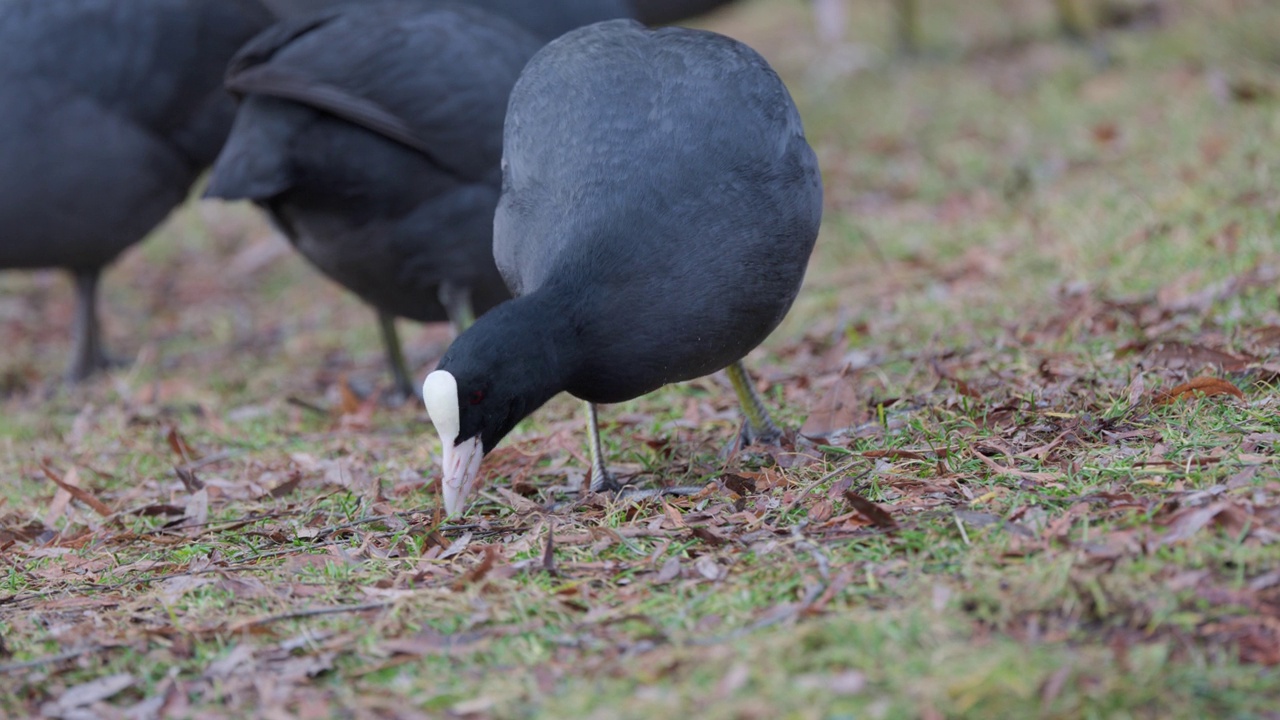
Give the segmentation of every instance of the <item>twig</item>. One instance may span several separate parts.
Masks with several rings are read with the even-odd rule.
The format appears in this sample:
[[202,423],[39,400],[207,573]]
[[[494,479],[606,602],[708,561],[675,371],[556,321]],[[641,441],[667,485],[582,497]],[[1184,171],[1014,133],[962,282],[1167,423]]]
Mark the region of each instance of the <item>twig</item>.
[[287,620],[337,614],[355,613],[386,608],[394,604],[394,601],[389,600],[356,605],[314,608],[289,612],[245,621],[232,626],[233,631]]
[[294,396],[289,396],[285,399],[287,403],[323,416],[328,417],[332,414],[326,409],[301,398]]
[[73,659],[102,650],[108,649],[108,646],[94,644],[81,648],[26,661],[0,665],[0,674],[8,674],[23,670]]

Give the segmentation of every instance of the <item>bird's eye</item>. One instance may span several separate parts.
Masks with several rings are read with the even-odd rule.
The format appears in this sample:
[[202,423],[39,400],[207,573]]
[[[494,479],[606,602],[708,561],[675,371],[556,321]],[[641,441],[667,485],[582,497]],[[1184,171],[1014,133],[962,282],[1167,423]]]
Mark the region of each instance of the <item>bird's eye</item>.
[[476,390],[471,393],[469,400],[471,405],[477,405],[481,403],[484,399],[485,395],[484,391],[480,390]]

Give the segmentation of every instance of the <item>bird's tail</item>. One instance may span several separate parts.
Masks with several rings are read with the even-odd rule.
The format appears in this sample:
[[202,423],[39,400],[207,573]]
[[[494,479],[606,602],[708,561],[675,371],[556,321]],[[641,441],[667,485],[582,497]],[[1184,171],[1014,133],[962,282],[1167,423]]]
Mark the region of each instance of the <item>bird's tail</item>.
[[277,196],[289,189],[294,184],[294,171],[290,156],[293,127],[288,113],[259,112],[270,108],[255,108],[258,98],[250,97],[241,106],[230,134],[213,166],[204,197],[237,200],[264,201]]

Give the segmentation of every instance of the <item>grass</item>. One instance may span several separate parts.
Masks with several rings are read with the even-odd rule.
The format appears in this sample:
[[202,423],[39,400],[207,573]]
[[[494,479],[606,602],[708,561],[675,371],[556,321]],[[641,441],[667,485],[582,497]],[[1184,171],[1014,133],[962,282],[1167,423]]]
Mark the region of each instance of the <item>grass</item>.
[[[440,523],[434,468],[438,450],[420,409],[351,401],[350,391],[386,385],[373,315],[287,252],[248,208],[188,206],[110,272],[104,295],[110,343],[136,357],[132,366],[81,389],[57,386],[71,318],[70,292],[56,275],[1,276],[0,439],[0,714],[355,717],[651,717],[669,714],[714,718],[1277,717],[1280,655],[1280,485],[1276,386],[1280,104],[1274,44],[1280,13],[1265,1],[1168,3],[1158,27],[1109,31],[1112,66],[1054,36],[1051,4],[986,1],[926,8],[922,59],[892,59],[888,4],[854,3],[850,32],[874,60],[855,74],[832,74],[833,51],[813,43],[803,2],[750,3],[709,23],[758,47],[789,81],[825,170],[826,221],[804,291],[785,324],[750,361],[780,422],[809,436],[759,455],[721,456],[737,429],[732,391],[721,377],[698,380],[605,410],[610,465],[646,485],[709,485],[691,499],[568,502],[557,488],[580,483],[587,461],[577,402],[558,397],[486,460],[487,491],[462,524]],[[425,369],[448,341],[447,331],[403,325],[410,360]],[[1160,396],[1200,374],[1228,381],[1242,394]],[[79,499],[59,490],[49,476],[84,489]]]

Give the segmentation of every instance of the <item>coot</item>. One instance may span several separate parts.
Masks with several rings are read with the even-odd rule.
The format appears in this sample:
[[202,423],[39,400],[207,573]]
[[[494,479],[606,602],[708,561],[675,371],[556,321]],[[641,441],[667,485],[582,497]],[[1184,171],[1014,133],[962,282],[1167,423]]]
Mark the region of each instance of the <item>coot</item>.
[[310,263],[377,309],[397,392],[407,397],[413,392],[394,328],[395,316],[426,322],[449,320],[460,330],[479,314],[510,297],[492,259],[492,217],[500,194],[502,129],[508,97],[522,67],[543,43],[507,19],[473,8],[448,3],[381,2],[342,8],[281,23],[246,46],[231,63],[226,85],[244,97],[229,139],[212,172],[206,196],[252,200],[264,208]]
[[[423,384],[424,401],[443,444],[445,509],[460,513],[475,486],[480,462],[520,421],[563,390],[590,403],[614,403],[634,398],[663,386],[727,368],[744,404],[748,440],[778,433],[747,381],[739,361],[779,324],[798,292],[821,220],[822,189],[818,166],[788,91],[763,58],[742,43],[714,33],[677,28],[654,30],[624,19],[569,32],[533,57],[512,93],[506,121],[502,196],[495,218],[494,254],[515,299],[495,308],[458,337]],[[588,414],[593,456],[592,489],[608,488],[592,408]]]
[[[633,16],[629,0],[451,0],[456,2],[485,10],[513,21],[544,41],[549,41],[570,30],[599,21]],[[381,0],[262,0],[265,4],[282,17],[298,17],[344,6],[365,6]],[[419,0],[425,3],[439,4],[440,0]],[[693,0],[704,3],[708,0]],[[657,0],[662,3],[671,0]]]
[[643,23],[653,25],[677,23],[698,17],[735,2],[737,0],[630,0],[636,19]]
[[7,0],[0,3],[0,258],[1,269],[67,268],[74,277],[77,295],[74,349],[67,376],[77,382],[108,364],[96,313],[96,290],[102,269],[129,246],[141,240],[185,198],[192,183],[216,155],[231,124],[235,106],[222,87],[223,70],[236,49],[273,20],[257,0]]

